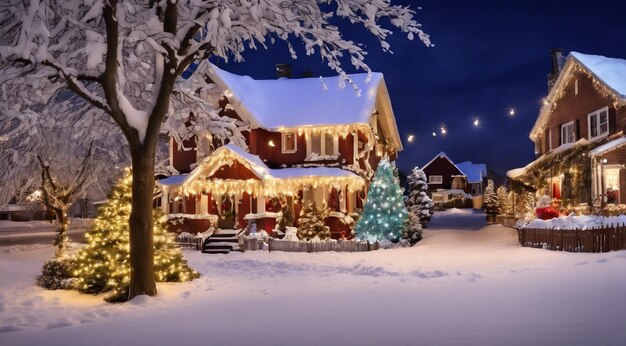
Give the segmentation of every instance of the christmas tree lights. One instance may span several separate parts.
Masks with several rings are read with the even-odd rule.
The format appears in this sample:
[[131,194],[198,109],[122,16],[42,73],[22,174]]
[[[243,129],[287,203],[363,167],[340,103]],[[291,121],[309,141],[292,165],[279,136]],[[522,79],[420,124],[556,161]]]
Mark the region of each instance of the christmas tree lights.
[[402,235],[408,215],[406,207],[403,200],[403,192],[394,176],[392,167],[387,159],[382,159],[372,181],[364,209],[362,217],[356,225],[355,232],[357,238],[373,242],[384,239],[391,240],[398,240]]
[[331,209],[323,207],[318,209],[313,201],[310,200],[305,202],[304,206],[301,212],[302,214],[298,221],[298,225],[297,237],[301,240],[310,240],[316,237],[323,241],[331,237],[330,227],[325,224],[325,220],[329,215]]
[[[128,222],[131,209],[131,176],[129,171],[113,189],[106,204],[99,209],[99,214],[93,223],[91,228],[85,235],[88,245],[78,253],[75,259],[74,280],[74,287],[83,293],[92,293],[111,292],[105,299],[110,302],[127,301],[130,278],[130,253],[129,226]],[[163,214],[155,209],[154,214],[154,261],[156,282],[175,282],[190,281],[200,275],[189,267],[183,258],[180,250],[174,242],[175,236],[166,230],[167,225]]]

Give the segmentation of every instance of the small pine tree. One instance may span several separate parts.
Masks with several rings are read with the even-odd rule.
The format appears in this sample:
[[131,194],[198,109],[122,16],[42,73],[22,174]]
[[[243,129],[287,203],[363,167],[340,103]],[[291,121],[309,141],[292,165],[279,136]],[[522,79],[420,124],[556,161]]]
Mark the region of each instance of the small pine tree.
[[500,215],[508,215],[512,214],[511,206],[510,205],[508,201],[508,192],[504,186],[500,186],[497,190],[496,195],[497,195],[498,205],[498,210]]
[[298,220],[299,228],[298,226],[297,237],[301,240],[311,240],[317,236],[321,241],[330,238],[331,234],[330,229],[324,222],[331,210],[327,208],[317,208],[314,201],[310,200],[305,202],[304,206],[301,212],[301,216]]
[[281,232],[285,232],[287,227],[293,225],[294,220],[294,216],[293,212],[289,206],[286,197],[281,195],[279,199],[280,208],[281,212],[281,217],[278,224],[278,228]]
[[[130,280],[130,262],[129,219],[131,207],[131,175],[128,171],[126,176],[114,187],[105,205],[100,210],[90,229],[85,236],[88,243],[76,256],[74,268],[75,288],[84,293],[90,293],[113,292],[105,298],[110,302],[120,302],[128,299],[128,288]],[[167,225],[162,213],[155,209],[154,216],[154,255],[155,279],[159,282],[173,282],[190,281],[200,275],[189,267],[183,258],[180,250],[174,242],[175,236],[167,231]]]
[[412,246],[413,245],[422,239],[422,226],[418,217],[413,213],[409,212],[403,229],[402,238],[408,240]]
[[494,185],[492,181],[489,181],[488,185],[484,192],[483,197],[483,208],[488,215],[497,215],[499,207],[498,204],[498,198],[494,189]]
[[417,167],[415,167],[407,177],[409,188],[409,194],[405,201],[410,212],[415,214],[418,217],[423,228],[425,228],[430,221],[434,211],[434,203],[428,195],[428,186],[426,180],[426,176],[422,170]]
[[379,164],[377,170],[371,183],[370,188],[364,208],[362,216],[356,226],[355,231],[357,238],[372,242],[385,239],[390,240],[397,240],[401,237],[408,214],[407,209],[404,203],[402,190],[394,176],[390,163],[384,158]]

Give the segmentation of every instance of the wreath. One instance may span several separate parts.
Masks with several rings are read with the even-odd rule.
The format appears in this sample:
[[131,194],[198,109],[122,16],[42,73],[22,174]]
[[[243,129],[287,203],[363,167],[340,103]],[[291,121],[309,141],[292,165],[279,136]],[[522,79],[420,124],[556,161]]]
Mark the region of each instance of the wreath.
[[232,199],[229,195],[224,195],[222,196],[221,207],[221,215],[222,219],[226,219],[226,218],[231,216],[234,215],[234,207]]

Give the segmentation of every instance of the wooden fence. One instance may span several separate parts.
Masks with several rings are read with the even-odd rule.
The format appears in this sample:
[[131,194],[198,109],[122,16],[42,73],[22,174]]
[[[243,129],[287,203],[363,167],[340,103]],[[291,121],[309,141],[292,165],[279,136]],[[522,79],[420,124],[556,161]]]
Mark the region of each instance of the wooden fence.
[[379,249],[380,246],[378,242],[372,244],[368,242],[363,242],[347,240],[328,241],[318,242],[294,241],[290,241],[276,240],[271,237],[268,241],[268,250],[271,251],[298,252],[306,252],[310,253],[315,252],[325,252],[329,251],[342,252],[359,252],[370,251]]
[[202,239],[198,238],[177,238],[175,242],[181,248],[191,249],[197,251],[201,250],[202,246]]
[[518,229],[518,235],[520,244],[525,247],[543,248],[557,251],[580,252],[594,253],[614,251],[626,249],[626,224],[620,225],[613,225],[609,227],[596,228],[584,230],[540,229]]

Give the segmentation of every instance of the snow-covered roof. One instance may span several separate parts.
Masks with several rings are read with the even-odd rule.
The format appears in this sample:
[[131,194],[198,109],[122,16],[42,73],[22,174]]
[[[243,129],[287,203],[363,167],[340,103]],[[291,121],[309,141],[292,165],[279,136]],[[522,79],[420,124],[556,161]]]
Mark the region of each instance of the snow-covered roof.
[[214,82],[224,89],[224,93],[239,115],[248,120],[252,128],[262,128],[274,131],[285,128],[295,128],[309,126],[316,126],[368,124],[373,113],[377,110],[381,115],[384,129],[392,140],[398,150],[403,150],[385,82],[381,72],[347,74],[360,90],[359,94],[339,76],[312,78],[285,78],[262,80],[256,80],[248,76],[237,75],[212,65],[210,69],[210,75]]
[[450,162],[457,170],[463,174],[463,176],[466,176],[462,170],[445,154],[446,153],[442,151],[434,157],[427,163],[422,167],[422,171],[423,170],[431,164],[437,159],[440,158],[444,158]]
[[270,169],[269,174],[272,178],[276,178],[280,179],[287,178],[315,177],[317,176],[332,177],[352,177],[357,176],[355,173],[348,171],[335,167],[295,167],[293,168]]
[[552,150],[523,167],[514,169],[507,171],[506,177],[514,179],[525,174],[533,165],[540,161],[552,156],[563,152],[573,148],[579,145],[583,145],[589,143],[585,138],[581,138],[581,139],[573,143],[563,144]]
[[183,174],[179,175],[173,175],[169,177],[162,179],[159,180],[158,183],[165,186],[172,186],[181,185],[187,179],[188,175],[189,174]]
[[245,113],[256,121],[258,126],[268,129],[290,128],[311,125],[343,125],[359,123],[367,124],[374,110],[378,88],[383,78],[382,73],[373,73],[368,77],[367,73],[352,74],[348,75],[362,91],[359,96],[351,86],[340,88],[340,76],[317,78],[302,78],[296,79],[286,78],[263,80],[255,80],[248,76],[237,75],[221,69],[213,65],[211,68],[214,73],[211,77],[216,76],[223,85],[233,95],[228,98],[235,98],[238,102],[230,102],[246,109]]
[[546,99],[541,109],[538,117],[529,135],[533,141],[543,127],[553,107],[553,102],[557,96],[558,90],[568,74],[572,73],[572,66],[576,64],[580,66],[588,73],[606,86],[621,102],[626,103],[626,60],[617,58],[611,58],[599,55],[593,55],[576,52],[571,52],[568,56],[565,65]]
[[626,136],[623,136],[619,138],[606,143],[592,150],[591,153],[592,156],[602,155],[608,152],[619,148],[623,146],[626,146]]
[[623,98],[626,98],[626,60],[617,58],[611,58],[599,55],[592,55],[576,52],[572,52],[569,54],[589,70],[594,76],[617,94]]
[[456,165],[465,175],[467,178],[468,183],[483,183],[483,178],[487,177],[487,169],[485,164],[475,164],[470,161],[466,161],[460,163]]

